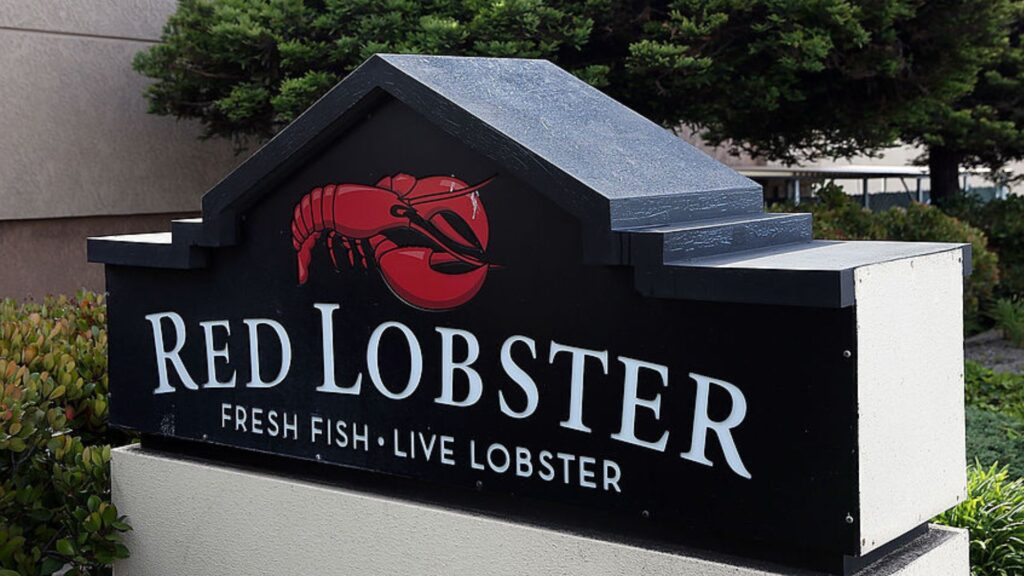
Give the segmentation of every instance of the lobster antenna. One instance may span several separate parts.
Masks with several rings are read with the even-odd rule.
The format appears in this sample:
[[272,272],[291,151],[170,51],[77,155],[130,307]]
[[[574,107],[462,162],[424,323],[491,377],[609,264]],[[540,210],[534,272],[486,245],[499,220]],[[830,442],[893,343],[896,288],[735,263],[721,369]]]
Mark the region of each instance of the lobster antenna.
[[414,199],[409,202],[409,206],[415,206],[420,204],[436,202],[471,194],[481,189],[495,179],[497,175],[494,175],[477,184],[463,188],[446,192],[441,192],[422,196]]

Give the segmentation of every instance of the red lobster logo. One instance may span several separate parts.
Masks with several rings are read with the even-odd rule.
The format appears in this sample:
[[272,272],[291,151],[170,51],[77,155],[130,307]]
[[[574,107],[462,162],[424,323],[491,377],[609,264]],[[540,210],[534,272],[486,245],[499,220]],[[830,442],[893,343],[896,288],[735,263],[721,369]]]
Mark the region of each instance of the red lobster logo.
[[340,268],[334,244],[339,240],[350,267],[368,269],[375,263],[385,283],[398,298],[415,307],[428,310],[446,310],[460,306],[474,297],[482,286],[490,265],[482,259],[488,245],[489,225],[478,191],[492,181],[493,177],[472,186],[454,177],[434,176],[421,179],[400,173],[379,180],[374,186],[358,184],[329,185],[313,189],[296,204],[291,227],[297,257],[299,285],[307,282],[312,250],[325,232],[328,251],[335,268]]

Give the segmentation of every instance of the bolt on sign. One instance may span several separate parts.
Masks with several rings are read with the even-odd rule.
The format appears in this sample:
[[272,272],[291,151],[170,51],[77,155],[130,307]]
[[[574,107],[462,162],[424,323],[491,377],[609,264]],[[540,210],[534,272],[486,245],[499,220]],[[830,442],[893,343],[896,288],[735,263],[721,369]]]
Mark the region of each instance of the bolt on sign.
[[646,537],[785,560],[836,573],[849,573],[902,539],[914,536],[928,518],[956,503],[963,493],[961,293],[968,247],[949,244],[813,241],[810,214],[766,214],[759,186],[546,61],[385,55],[372,57],[202,198],[202,218],[173,221],[170,233],[92,238],[87,245],[91,261],[105,263],[109,305],[111,417],[114,426],[142,433],[144,445],[245,451],[257,465],[269,455],[304,461],[341,479],[354,468],[398,477],[462,494],[463,506],[487,495],[536,512],[566,510],[643,531]]

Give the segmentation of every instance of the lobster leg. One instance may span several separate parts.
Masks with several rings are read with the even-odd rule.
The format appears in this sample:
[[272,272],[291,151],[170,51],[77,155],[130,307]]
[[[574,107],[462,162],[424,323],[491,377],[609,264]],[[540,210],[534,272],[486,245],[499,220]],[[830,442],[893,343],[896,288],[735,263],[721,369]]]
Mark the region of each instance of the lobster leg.
[[360,240],[360,251],[366,265],[367,269],[374,268],[378,265],[375,254],[373,238]]
[[328,233],[327,240],[327,246],[334,269],[337,270],[339,269],[337,258],[334,247],[334,240],[337,235],[333,230]]
[[364,247],[364,241],[357,239],[354,242],[356,250],[360,256],[361,266],[364,268],[368,268],[367,257]]
[[343,247],[344,247],[349,263],[351,267],[355,267],[356,264],[354,260],[354,250],[351,242],[347,236],[340,235]]

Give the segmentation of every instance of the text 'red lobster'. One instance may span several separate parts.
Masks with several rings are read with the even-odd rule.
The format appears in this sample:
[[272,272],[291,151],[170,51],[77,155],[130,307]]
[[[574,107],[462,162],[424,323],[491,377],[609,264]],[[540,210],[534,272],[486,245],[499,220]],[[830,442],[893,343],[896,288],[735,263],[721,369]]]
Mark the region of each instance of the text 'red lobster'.
[[454,177],[436,176],[420,179],[400,173],[379,180],[374,186],[358,184],[329,185],[313,189],[296,204],[291,227],[298,266],[298,282],[303,285],[307,282],[312,250],[325,231],[331,260],[338,269],[335,241],[339,239],[351,267],[368,268],[375,262],[386,284],[396,296],[412,306],[429,310],[446,310],[462,305],[474,297],[482,286],[490,265],[482,259],[488,243],[489,227],[486,213],[478,193],[493,177],[472,186]]

